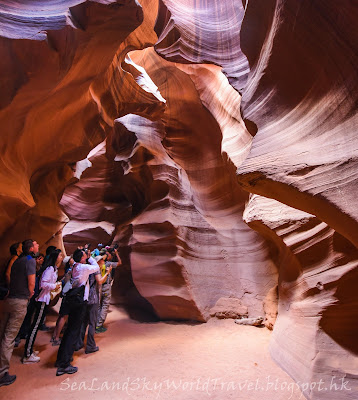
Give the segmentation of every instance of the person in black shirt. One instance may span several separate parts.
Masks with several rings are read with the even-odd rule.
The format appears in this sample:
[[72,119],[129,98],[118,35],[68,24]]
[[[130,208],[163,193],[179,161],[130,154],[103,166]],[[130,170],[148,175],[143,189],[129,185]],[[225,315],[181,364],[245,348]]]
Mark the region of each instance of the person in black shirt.
[[0,303],[0,386],[9,385],[13,383],[16,379],[16,375],[9,375],[9,371],[10,361],[14,346],[16,336],[24,319],[26,313],[28,300],[32,297],[34,293],[36,266],[35,259],[30,255],[38,252],[39,244],[35,241],[28,239],[23,242],[23,255],[16,260],[13,265],[11,271],[9,291],[8,297]]

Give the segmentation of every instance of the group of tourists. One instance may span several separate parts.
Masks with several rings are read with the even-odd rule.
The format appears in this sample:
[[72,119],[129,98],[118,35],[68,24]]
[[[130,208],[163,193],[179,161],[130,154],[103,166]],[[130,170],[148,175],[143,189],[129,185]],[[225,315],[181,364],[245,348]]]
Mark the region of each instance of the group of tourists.
[[[26,340],[22,360],[23,365],[40,362],[40,357],[34,346],[38,330],[50,330],[45,324],[46,310],[60,297],[62,301],[56,325],[51,340],[52,346],[59,346],[56,363],[56,375],[73,374],[79,369],[71,364],[74,352],[84,348],[86,354],[97,352],[99,348],[95,341],[95,334],[107,331],[104,326],[110,302],[114,268],[122,264],[116,248],[103,247],[100,243],[92,253],[87,245],[78,247],[70,257],[65,258],[63,252],[54,246],[49,246],[46,251],[46,256],[39,252],[39,246],[36,241],[29,239],[21,243],[16,243],[10,246],[11,257],[4,272],[2,282],[0,282],[0,386],[11,385],[17,377],[9,374],[10,361],[14,347],[19,346],[22,339]],[[65,271],[60,280],[58,275],[64,265]],[[64,328],[63,338],[59,337]],[[87,339],[85,344],[86,331]]]

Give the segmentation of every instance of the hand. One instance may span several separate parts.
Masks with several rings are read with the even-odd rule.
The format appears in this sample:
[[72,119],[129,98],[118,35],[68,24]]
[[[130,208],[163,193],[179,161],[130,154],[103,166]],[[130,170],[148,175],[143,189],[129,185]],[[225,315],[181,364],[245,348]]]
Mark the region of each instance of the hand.
[[114,249],[115,254],[117,258],[118,262],[117,266],[121,265],[122,263],[121,259],[118,253],[117,249]]

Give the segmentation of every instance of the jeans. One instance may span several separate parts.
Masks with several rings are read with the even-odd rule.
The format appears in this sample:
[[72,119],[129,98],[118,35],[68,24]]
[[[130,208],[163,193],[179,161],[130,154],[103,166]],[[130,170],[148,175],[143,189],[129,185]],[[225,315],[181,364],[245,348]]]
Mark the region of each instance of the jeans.
[[8,298],[5,300],[1,301],[0,310],[0,379],[9,371],[10,361],[15,344],[15,340],[25,316],[27,308],[28,300],[26,299]]

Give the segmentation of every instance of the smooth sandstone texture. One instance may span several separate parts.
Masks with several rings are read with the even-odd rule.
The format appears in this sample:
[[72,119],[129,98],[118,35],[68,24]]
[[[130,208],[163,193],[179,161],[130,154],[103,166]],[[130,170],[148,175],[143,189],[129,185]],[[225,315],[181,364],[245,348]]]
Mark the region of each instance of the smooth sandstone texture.
[[[243,122],[253,138],[243,159],[235,156],[235,151],[226,153],[237,168],[238,181],[245,190],[273,198],[296,208],[311,213],[303,217],[298,210],[283,213],[282,207],[266,208],[258,231],[272,241],[271,254],[278,266],[287,265],[279,270],[279,301],[273,287],[265,299],[266,325],[272,328],[278,314],[272,351],[275,358],[295,379],[318,382],[321,376],[327,380],[335,374],[350,381],[350,389],[342,388],[324,394],[330,398],[346,398],[357,388],[357,353],[354,339],[357,335],[356,327],[347,322],[356,319],[357,297],[353,290],[357,285],[357,266],[355,260],[357,232],[355,199],[356,195],[357,113],[357,31],[354,27],[358,9],[350,2],[318,1],[314,2],[266,1],[244,1],[245,12],[240,33],[240,46],[249,63],[250,71],[242,91],[243,97],[241,107]],[[168,23],[160,34],[161,43],[156,48],[157,52],[167,59],[185,64],[180,68],[191,76],[203,102],[215,117],[223,131],[224,112],[218,112],[227,98],[220,100],[221,107],[216,107],[215,95],[208,97],[214,79],[205,85],[205,79],[194,71],[215,70],[201,65],[189,65],[197,55],[195,37],[206,45],[200,26],[200,13],[190,9],[189,0],[181,4],[165,1],[168,11]],[[318,244],[322,239],[308,239],[298,261],[281,241],[276,239],[267,223],[271,218],[298,231],[293,240],[303,240],[300,229],[309,230],[315,225],[320,237],[329,229],[332,239],[328,248],[334,247],[329,258],[325,246]],[[299,298],[306,283],[305,268],[311,269],[310,286],[318,273],[330,284],[315,282],[322,294],[313,300],[310,291],[307,301],[289,308],[290,288]],[[308,398],[322,398],[320,391],[308,388],[305,393]],[[198,24],[197,29],[184,29],[193,15]],[[310,362],[302,359],[307,347],[311,352]],[[295,324],[298,315],[303,316],[298,330]],[[261,213],[250,200],[254,215]],[[199,2],[207,10],[213,2]],[[249,226],[257,228],[254,216]],[[346,356],[347,362],[337,360]],[[284,313],[283,303],[288,309]],[[338,317],[338,309],[343,314]]]
[[[340,3],[333,1],[300,2],[287,0],[261,2],[253,0],[248,2],[241,30],[241,46],[250,64],[250,72],[241,105],[243,117],[253,123],[257,130],[249,155],[238,171],[239,182],[249,191],[269,197],[315,215],[357,246],[358,209],[355,205],[357,182],[357,163],[358,147],[356,136],[358,122],[357,109],[358,88],[357,83],[358,32],[355,23],[358,13],[357,5],[347,1]],[[265,19],[258,19],[265,13]]]
[[[244,213],[244,218],[248,225],[264,235],[276,245],[275,259],[279,269],[278,316],[274,326],[271,344],[271,354],[274,360],[286,370],[296,381],[307,382],[331,381],[333,376],[349,381],[349,389],[335,390],[325,393],[325,399],[344,398],[357,389],[358,348],[356,339],[358,334],[357,325],[351,323],[358,318],[357,306],[358,302],[356,291],[358,258],[358,251],[348,240],[314,216],[280,203],[275,200],[253,195]],[[308,388],[303,392],[308,398],[317,399],[323,398],[318,386],[312,389]]]
[[[58,206],[64,189],[72,180],[74,164],[83,158],[107,136],[113,125],[106,116],[111,111],[103,111],[111,95],[100,89],[112,79],[120,80],[122,93],[128,93],[128,101],[121,103],[122,98],[117,101],[117,111],[123,114],[135,108],[144,110],[151,105],[151,112],[163,106],[162,101],[141,90],[131,73],[124,72],[121,64],[129,48],[144,48],[148,43],[155,44],[156,36],[153,28],[157,12],[157,1],[141,2],[147,7],[145,13],[140,4],[134,1],[49,1],[45,4],[37,1],[0,3],[1,36],[0,41],[1,61],[0,82],[1,91],[0,120],[1,131],[0,146],[1,155],[0,164],[1,194],[0,233],[6,239],[1,241],[1,260],[5,261],[8,254],[8,247],[11,243],[31,237],[37,240],[44,250],[50,243],[63,247],[61,236],[51,237],[69,221]],[[144,105],[144,96],[148,100]]]
[[[334,390],[324,394],[325,399],[345,399],[358,390],[357,325],[350,322],[357,319],[357,209],[356,204],[358,143],[356,139],[357,123],[357,30],[354,22],[358,15],[357,6],[349,2],[317,1],[313,3],[289,1],[267,2],[249,1],[241,28],[241,47],[249,60],[250,70],[241,105],[243,119],[250,121],[251,131],[255,135],[249,154],[237,171],[239,183],[248,191],[272,198],[295,208],[287,207],[277,202],[254,196],[250,201],[245,219],[253,228],[272,239],[276,246],[276,258],[279,269],[279,294],[278,313],[271,349],[272,357],[298,381],[330,380],[333,375],[349,381],[350,389]],[[305,395],[311,399],[324,398],[318,387],[305,390]]]
[[[276,270],[268,256],[268,249],[263,240],[243,223],[235,229],[219,228],[221,216],[216,217],[215,213],[205,219],[193,200],[193,184],[185,170],[169,157],[162,143],[167,127],[161,122],[152,122],[139,116],[129,115],[117,120],[112,138],[95,149],[89,159],[93,165],[84,171],[79,182],[67,188],[61,204],[71,217],[77,219],[66,226],[64,236],[66,247],[78,244],[92,234],[92,227],[82,223],[81,218],[97,222],[97,228],[111,225],[111,230],[106,233],[113,242],[130,248],[129,263],[134,284],[141,295],[151,303],[157,315],[162,319],[191,319],[203,321],[208,320],[210,310],[219,298],[231,296],[240,300],[246,314],[257,315],[263,313],[262,302],[269,288],[276,285]],[[216,199],[225,205],[225,192],[232,188],[221,185],[222,198]],[[199,193],[201,198],[210,200],[211,190],[206,193]],[[82,204],[83,214],[76,215],[77,204]],[[74,223],[79,229],[76,233],[72,228]],[[156,63],[167,63],[157,58]],[[198,156],[197,163],[203,165],[202,161]],[[166,110],[172,110],[169,103]],[[222,159],[218,152],[218,162]],[[239,218],[233,213],[231,218]],[[234,173],[228,169],[227,174]],[[117,181],[119,185],[111,186]],[[238,212],[243,212],[243,206]]]
[[231,84],[239,91],[244,87],[249,70],[247,59],[240,49],[240,28],[244,13],[244,7],[241,1],[225,0],[218,1],[212,0],[159,0],[158,18],[155,28],[159,38],[155,46],[156,52],[169,61],[185,64],[200,64],[211,63],[223,67],[223,72],[228,78]]
[[63,248],[61,229],[68,252],[84,242],[118,243],[127,269],[127,287],[115,286],[114,297],[141,298],[161,319],[190,319],[205,321],[219,298],[236,298],[248,310],[249,317],[266,316],[265,325],[272,330],[271,356],[297,381],[330,383],[333,376],[350,382],[347,386],[322,392],[316,387],[303,390],[307,399],[348,399],[357,392],[357,249],[357,208],[355,204],[357,188],[357,28],[358,7],[352,1],[320,0],[311,1],[277,0],[209,0],[73,1],[0,2],[0,78],[0,179],[1,185],[0,244],[4,261],[10,244],[34,236],[44,249],[51,243]]
[[[131,66],[138,71],[142,67],[148,74],[138,81],[140,85],[152,88],[152,92],[165,103],[160,121],[153,123],[139,116],[124,117],[117,119],[109,139],[90,154],[88,158],[92,165],[83,172],[80,181],[67,189],[60,203],[73,221],[64,229],[66,247],[71,249],[83,241],[86,235],[93,244],[93,234],[98,234],[98,241],[116,241],[122,246],[129,246],[131,251],[129,260],[133,280],[141,295],[150,301],[160,318],[207,320],[210,310],[221,296],[240,298],[251,316],[263,314],[262,302],[269,290],[277,284],[276,269],[269,257],[268,248],[263,239],[248,228],[242,219],[247,194],[241,190],[235,179],[235,169],[226,152],[221,151],[222,145],[237,162],[243,159],[251,138],[239,114],[240,97],[217,67],[203,65],[200,70],[181,71],[182,67],[163,60],[151,48],[141,52],[130,52]],[[238,107],[226,105],[218,109],[218,116],[224,135],[213,117],[203,105],[201,98],[206,99],[221,88]],[[121,233],[123,229],[132,234],[132,239],[123,241]],[[212,81],[211,88],[202,95],[201,91]],[[212,108],[221,103],[218,96]],[[234,135],[235,126],[240,134],[239,138]],[[93,231],[93,222],[97,222],[97,232]],[[194,75],[198,77],[197,85],[193,85]],[[112,97],[112,103],[116,105],[116,98]],[[89,225],[82,222],[91,220]]]

